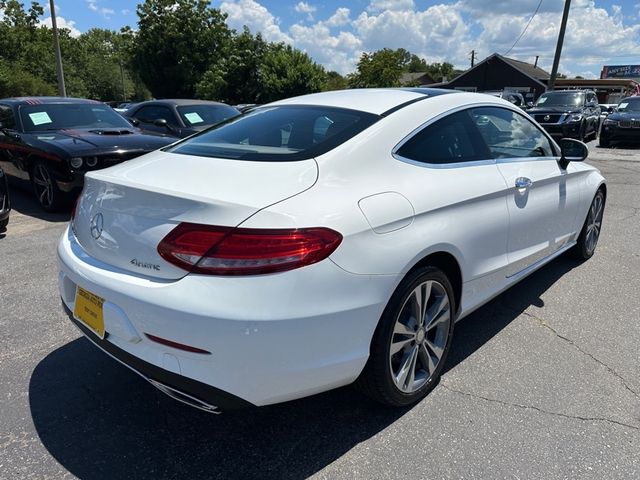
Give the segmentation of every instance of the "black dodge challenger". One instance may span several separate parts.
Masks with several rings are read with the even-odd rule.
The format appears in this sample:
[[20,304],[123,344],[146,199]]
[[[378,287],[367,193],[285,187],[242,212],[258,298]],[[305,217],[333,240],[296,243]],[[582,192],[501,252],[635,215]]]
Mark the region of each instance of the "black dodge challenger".
[[68,205],[72,193],[82,188],[85,172],[110,166],[160,148],[173,142],[175,138],[159,135],[145,134],[105,104],[92,100],[56,97],[27,97],[0,99],[0,166],[7,175],[28,180],[41,207],[47,211],[56,211]]

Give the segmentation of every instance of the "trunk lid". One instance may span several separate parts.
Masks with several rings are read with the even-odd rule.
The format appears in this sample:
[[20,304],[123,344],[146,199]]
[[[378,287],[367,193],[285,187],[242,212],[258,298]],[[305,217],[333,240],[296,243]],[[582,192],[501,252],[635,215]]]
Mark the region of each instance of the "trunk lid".
[[317,179],[318,172],[315,160],[291,162],[258,162],[190,156],[157,151],[113,167],[87,174],[82,196],[78,203],[72,227],[77,239],[88,255],[104,263],[136,274],[169,280],[182,278],[187,272],[165,261],[157,252],[158,243],[179,223],[186,222],[233,227],[238,225],[261,209],[297,194],[311,187]]

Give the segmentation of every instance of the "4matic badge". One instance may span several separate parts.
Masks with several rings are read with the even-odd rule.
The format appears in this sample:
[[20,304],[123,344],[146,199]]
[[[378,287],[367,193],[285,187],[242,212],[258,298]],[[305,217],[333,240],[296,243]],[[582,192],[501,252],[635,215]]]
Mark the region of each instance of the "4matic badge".
[[133,265],[140,268],[151,269],[151,270],[160,271],[160,267],[159,265],[146,262],[139,261],[138,259],[134,258],[129,262]]

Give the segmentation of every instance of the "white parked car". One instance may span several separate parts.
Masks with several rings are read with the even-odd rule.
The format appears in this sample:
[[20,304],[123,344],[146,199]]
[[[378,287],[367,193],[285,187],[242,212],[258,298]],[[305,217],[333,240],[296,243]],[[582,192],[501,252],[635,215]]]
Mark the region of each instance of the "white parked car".
[[313,94],[276,102],[165,148],[111,168],[88,173],[73,219],[58,245],[60,294],[69,317],[93,343],[176,399],[208,411],[283,402],[355,382],[374,399],[396,406],[414,403],[435,387],[451,345],[455,322],[568,249],[585,260],[593,254],[599,237],[606,194],[604,179],[596,169],[584,163],[588,148],[577,140],[562,140],[559,145],[523,112],[509,102],[488,95],[428,89],[363,89]]

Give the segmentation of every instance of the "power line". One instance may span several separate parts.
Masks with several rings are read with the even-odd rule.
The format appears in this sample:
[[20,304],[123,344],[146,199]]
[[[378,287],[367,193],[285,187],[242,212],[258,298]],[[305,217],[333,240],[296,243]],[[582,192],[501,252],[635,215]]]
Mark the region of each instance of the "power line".
[[538,12],[543,1],[544,0],[540,0],[534,12],[525,27],[521,34],[519,36],[508,51],[503,54],[506,56],[513,49],[524,35],[526,32],[532,21],[535,17]]

